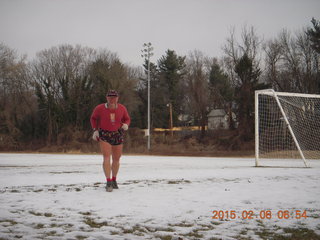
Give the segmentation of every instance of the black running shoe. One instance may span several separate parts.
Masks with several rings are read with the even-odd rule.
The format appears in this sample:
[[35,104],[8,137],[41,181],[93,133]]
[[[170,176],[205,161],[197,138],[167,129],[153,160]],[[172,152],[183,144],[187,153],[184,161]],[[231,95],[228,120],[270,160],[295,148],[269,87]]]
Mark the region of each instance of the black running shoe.
[[111,181],[106,183],[106,187],[105,187],[107,192],[112,192],[113,190],[113,186]]
[[116,180],[114,180],[113,182],[112,180],[112,185],[113,189],[119,189],[119,188],[117,184]]

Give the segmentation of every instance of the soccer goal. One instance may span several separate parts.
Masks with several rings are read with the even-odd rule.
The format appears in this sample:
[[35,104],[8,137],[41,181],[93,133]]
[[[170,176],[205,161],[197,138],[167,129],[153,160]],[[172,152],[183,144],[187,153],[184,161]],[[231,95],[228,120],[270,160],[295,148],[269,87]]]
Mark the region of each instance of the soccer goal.
[[309,167],[309,159],[320,159],[320,95],[277,92],[271,89],[255,91],[255,166],[267,165],[275,160],[285,160],[290,165],[291,160],[301,159],[306,167]]

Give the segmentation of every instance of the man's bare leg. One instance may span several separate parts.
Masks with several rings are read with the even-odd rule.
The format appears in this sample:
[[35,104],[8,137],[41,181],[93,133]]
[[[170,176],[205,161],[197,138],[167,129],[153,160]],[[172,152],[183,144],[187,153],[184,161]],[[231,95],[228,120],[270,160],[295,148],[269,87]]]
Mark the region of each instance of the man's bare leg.
[[117,184],[116,179],[120,166],[120,157],[121,159],[123,145],[122,144],[118,145],[112,146],[112,167],[111,165],[112,172],[113,188],[118,189],[118,185]]
[[120,145],[112,146],[112,175],[113,177],[117,177],[118,172],[120,167],[120,157],[121,159],[123,145],[121,143]]
[[[111,174],[112,170],[110,158],[112,150],[112,146],[108,143],[103,141],[100,141],[100,145],[101,151],[103,155],[103,168],[105,176],[107,181],[109,180],[111,184]],[[107,184],[107,191],[112,191],[112,188],[108,188],[108,182]]]

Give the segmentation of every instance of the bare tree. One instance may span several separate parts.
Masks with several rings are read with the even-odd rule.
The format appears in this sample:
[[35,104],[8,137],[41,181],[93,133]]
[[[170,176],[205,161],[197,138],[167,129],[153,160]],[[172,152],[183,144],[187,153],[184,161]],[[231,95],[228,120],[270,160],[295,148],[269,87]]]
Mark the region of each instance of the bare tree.
[[207,123],[207,116],[209,108],[209,101],[210,97],[209,86],[209,75],[210,69],[206,63],[206,59],[202,52],[196,50],[188,55],[186,62],[187,62],[186,71],[187,73],[185,77],[187,86],[189,102],[190,103],[190,107],[193,111],[194,117],[196,121],[200,124],[201,128],[201,137],[205,136],[205,127]]
[[254,28],[245,26],[242,30],[241,35],[241,40],[239,43],[235,37],[235,33],[234,29],[231,31],[230,36],[227,40],[223,48],[225,55],[223,59],[226,73],[231,81],[232,86],[235,90],[234,100],[235,100],[234,110],[237,114],[237,119],[239,123],[239,129],[238,127],[239,137],[242,140],[249,140],[253,138],[253,114],[254,110],[253,106],[254,100],[254,91],[265,86],[259,85],[261,71],[260,68],[260,64],[262,43],[262,39],[258,37]]
[[108,90],[113,89],[117,90],[120,94],[120,101],[125,104],[130,112],[136,110],[138,102],[138,98],[135,92],[138,84],[141,73],[138,68],[131,67],[126,65],[122,63],[116,54],[109,51],[104,48],[96,53],[93,61],[89,64],[88,68],[88,72],[90,79],[92,83],[92,102],[93,106],[97,104],[105,101],[105,97]]
[[32,91],[31,91],[27,76],[27,66],[25,57],[21,57],[20,59],[14,50],[1,43],[0,46],[0,99],[0,133],[2,136],[0,145],[4,144],[5,147],[18,147],[19,143],[25,139],[23,134],[28,133],[32,134],[32,124],[24,125],[25,121],[34,113],[35,107],[35,100],[32,96]]
[[286,71],[284,75],[282,77],[284,78],[282,82],[288,83],[290,84],[285,87],[291,91],[302,92],[302,88],[301,81],[302,78],[300,69],[300,60],[301,60],[299,56],[300,54],[297,48],[297,44],[291,36],[290,32],[286,30],[283,30],[280,35],[280,42],[282,50],[282,54],[283,66]]
[[39,113],[43,122],[47,124],[41,127],[46,130],[47,142],[49,144],[55,141],[62,128],[71,125],[77,128],[83,125],[83,120],[81,116],[85,107],[82,105],[87,101],[88,93],[91,87],[88,76],[86,74],[86,68],[94,53],[92,49],[79,46],[74,47],[70,45],[62,45],[45,50],[38,53],[36,58],[32,65],[32,75],[39,103]]
[[266,63],[266,81],[268,81],[275,90],[294,92],[311,93],[315,93],[319,92],[317,78],[319,70],[319,55],[313,48],[309,37],[305,30],[299,32],[293,37],[290,32],[284,29],[276,39],[268,41],[265,45],[264,49],[266,58],[265,65]]
[[309,93],[320,93],[319,84],[317,77],[318,77],[319,69],[319,65],[320,55],[313,47],[310,37],[306,32],[307,32],[304,28],[302,31],[298,33],[296,38],[297,44],[298,49],[300,53],[301,63],[301,68],[303,79],[302,78],[303,83],[301,84],[302,86],[302,92]]
[[227,73],[234,86],[238,86],[240,82],[239,76],[235,72],[235,66],[244,55],[248,56],[252,61],[254,68],[260,68],[260,63],[262,51],[261,52],[262,44],[262,39],[258,36],[254,27],[244,26],[240,35],[241,41],[237,41],[236,37],[235,28],[231,29],[230,36],[226,40],[226,44],[222,47],[225,54],[223,58],[223,63],[224,69]]
[[282,91],[284,90],[279,78],[280,79],[278,66],[281,60],[282,51],[281,46],[281,44],[276,40],[269,40],[264,44],[265,58],[266,77],[266,81],[273,89]]

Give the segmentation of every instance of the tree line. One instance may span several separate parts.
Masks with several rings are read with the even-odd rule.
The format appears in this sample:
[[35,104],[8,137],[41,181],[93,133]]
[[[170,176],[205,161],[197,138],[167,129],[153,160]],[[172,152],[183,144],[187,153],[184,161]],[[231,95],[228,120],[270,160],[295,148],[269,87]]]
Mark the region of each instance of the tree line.
[[[223,46],[224,55],[219,58],[209,57],[196,49],[187,56],[180,56],[173,50],[168,49],[162,57],[156,61],[150,61],[151,105],[151,126],[165,128],[169,127],[169,114],[168,103],[172,104],[173,121],[175,125],[196,125],[201,127],[201,136],[206,135],[207,115],[213,109],[224,109],[229,117],[229,128],[235,130],[240,141],[252,140],[254,133],[254,90],[272,88],[277,91],[309,93],[320,93],[319,57],[320,53],[320,22],[312,18],[311,26],[294,34],[284,29],[275,39],[264,40],[258,36],[254,27],[243,27],[240,39],[236,39],[235,28],[231,31]],[[105,49],[99,50],[78,45],[74,46],[67,44],[52,47],[38,52],[35,58],[29,61],[23,56],[19,56],[12,48],[0,43],[0,150],[9,147],[18,149],[21,142],[43,142],[48,145],[66,142],[77,133],[79,141],[87,141],[92,133],[89,121],[92,110],[96,105],[105,101],[105,95],[108,89],[117,89],[120,94],[120,102],[127,106],[132,118],[131,128],[147,128],[147,59],[142,67],[129,66],[123,63],[117,54]],[[237,128],[232,113],[236,113]]]

